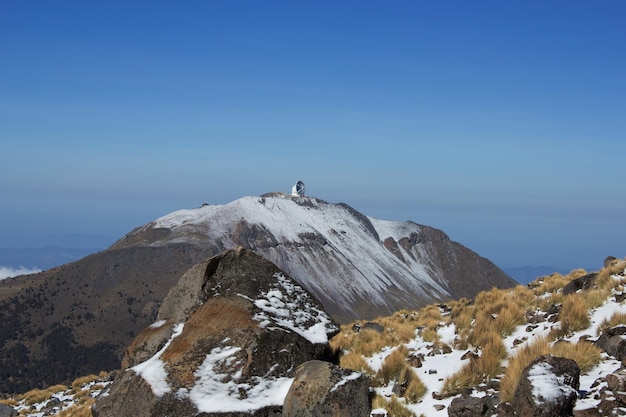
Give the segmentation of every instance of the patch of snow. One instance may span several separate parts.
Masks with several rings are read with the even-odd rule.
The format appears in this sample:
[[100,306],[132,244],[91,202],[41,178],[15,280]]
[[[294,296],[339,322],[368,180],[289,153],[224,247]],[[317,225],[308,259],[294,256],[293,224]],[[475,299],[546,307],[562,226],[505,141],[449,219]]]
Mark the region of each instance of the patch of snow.
[[154,329],[159,328],[166,324],[166,320],[162,320],[155,322],[150,325],[149,324],[149,329],[150,328]]
[[131,368],[136,373],[146,380],[152,388],[153,393],[159,397],[171,391],[171,390],[167,381],[167,373],[164,367],[164,362],[160,359],[160,355],[164,352],[174,339],[182,333],[184,325],[182,322],[174,326],[172,335],[166,344],[151,358]]
[[287,278],[282,274],[278,273],[274,275],[277,281],[275,288],[260,295],[253,303],[263,311],[255,315],[254,319],[258,321],[260,326],[265,327],[274,324],[293,331],[313,343],[328,343],[328,335],[337,329],[328,315],[322,310],[311,304],[309,295],[300,287]]
[[528,378],[531,384],[533,396],[538,404],[551,403],[555,403],[558,399],[571,393],[577,394],[576,390],[571,386],[566,384],[566,379],[573,379],[573,377],[566,375],[557,376],[552,371],[552,366],[546,362],[541,362],[532,366],[528,372]]
[[359,372],[352,372],[352,373],[343,377],[340,381],[336,383],[330,391],[330,392],[334,392],[335,391],[340,387],[350,381],[358,379],[362,374]]
[[[195,384],[188,393],[183,391],[179,392],[179,396],[188,396],[201,413],[234,412],[250,412],[268,406],[282,405],[294,378],[281,377],[277,378],[254,378],[254,384],[236,382],[242,375],[243,365],[233,357],[242,348],[230,346],[213,348],[195,374],[197,379]],[[236,372],[220,373],[218,369],[229,369]]]

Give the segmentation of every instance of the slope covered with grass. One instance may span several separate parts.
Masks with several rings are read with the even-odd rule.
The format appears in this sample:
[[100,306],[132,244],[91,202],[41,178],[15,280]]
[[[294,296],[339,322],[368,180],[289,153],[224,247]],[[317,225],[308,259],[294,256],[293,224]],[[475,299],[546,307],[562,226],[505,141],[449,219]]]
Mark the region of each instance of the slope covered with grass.
[[[605,328],[626,323],[626,303],[622,302],[626,280],[626,261],[615,260],[594,275],[578,269],[564,276],[557,273],[538,279],[527,285],[504,290],[494,289],[480,293],[474,300],[462,299],[444,304],[427,306],[417,311],[402,311],[375,321],[380,327],[361,322],[343,326],[341,332],[331,342],[333,348],[342,351],[341,366],[370,374],[375,393],[374,406],[376,415],[447,417],[447,409],[453,398],[471,390],[478,395],[495,394],[502,401],[512,401],[522,370],[534,359],[547,353],[575,360],[581,369],[581,390],[591,392],[600,390],[601,386],[592,387],[598,378],[620,367],[620,363],[605,353],[593,343]],[[588,287],[577,289],[575,283],[592,278]],[[593,394],[588,394],[580,403],[594,403]]]

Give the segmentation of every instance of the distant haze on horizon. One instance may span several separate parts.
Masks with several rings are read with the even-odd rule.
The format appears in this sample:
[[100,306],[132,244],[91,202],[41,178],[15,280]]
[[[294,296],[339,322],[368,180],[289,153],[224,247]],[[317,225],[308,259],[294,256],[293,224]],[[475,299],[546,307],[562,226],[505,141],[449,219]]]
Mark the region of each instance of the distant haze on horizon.
[[626,138],[626,57],[624,52],[626,4],[620,1],[432,2],[396,1],[286,2],[9,1],[2,2],[0,24],[3,64],[0,68],[0,247],[70,246],[104,248],[135,228],[175,210],[208,204],[225,204],[241,197],[275,191],[289,192],[297,179],[307,184],[307,194],[330,202],[344,202],[368,216],[389,220],[409,220],[443,230],[449,237],[503,267],[547,265],[565,269],[601,267],[605,256],[626,257],[623,235],[626,228]]

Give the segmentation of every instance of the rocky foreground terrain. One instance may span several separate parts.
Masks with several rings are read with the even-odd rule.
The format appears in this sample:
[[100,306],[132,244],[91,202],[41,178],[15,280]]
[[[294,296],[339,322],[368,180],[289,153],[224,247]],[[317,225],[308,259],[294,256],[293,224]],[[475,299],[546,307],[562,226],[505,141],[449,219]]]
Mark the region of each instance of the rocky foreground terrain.
[[626,261],[608,257],[602,270],[590,273],[578,269],[566,276],[555,274],[512,289],[494,289],[480,293],[477,297],[430,305],[416,311],[405,310],[370,321],[358,321],[341,327],[324,312],[318,301],[273,264],[244,248],[225,252],[191,268],[165,298],[156,321],[137,336],[126,352],[123,368],[114,374],[95,377],[89,383],[53,388],[35,403],[36,392],[3,401],[9,405],[0,414],[79,416],[238,416],[426,416],[430,417],[599,416],[626,415],[626,291]]

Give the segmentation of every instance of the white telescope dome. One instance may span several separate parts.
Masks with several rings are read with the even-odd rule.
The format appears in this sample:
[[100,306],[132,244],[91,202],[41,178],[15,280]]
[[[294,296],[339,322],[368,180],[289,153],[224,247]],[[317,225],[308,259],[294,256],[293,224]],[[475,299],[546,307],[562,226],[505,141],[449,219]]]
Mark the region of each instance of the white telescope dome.
[[301,181],[297,181],[295,185],[292,188],[292,196],[294,196],[299,197],[304,195],[305,191],[305,186],[303,182]]

